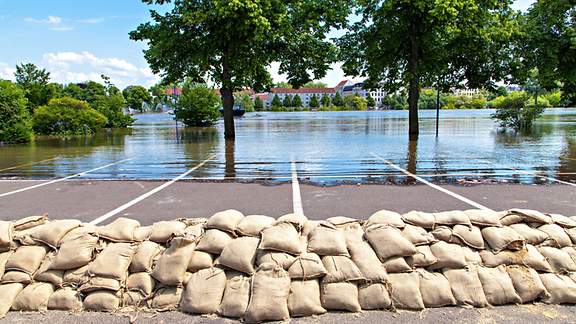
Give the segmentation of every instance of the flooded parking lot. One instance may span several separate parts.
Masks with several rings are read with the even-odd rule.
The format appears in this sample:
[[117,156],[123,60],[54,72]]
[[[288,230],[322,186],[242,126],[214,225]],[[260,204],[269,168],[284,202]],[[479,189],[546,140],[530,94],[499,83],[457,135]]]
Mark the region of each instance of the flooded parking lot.
[[137,116],[137,121],[132,129],[106,131],[90,137],[74,137],[65,139],[39,136],[32,144],[0,146],[0,179],[52,179],[78,174],[78,179],[156,179],[165,180],[172,179],[214,155],[205,165],[187,174],[184,178],[197,180],[264,181],[281,182],[290,180],[293,160],[300,179],[316,184],[359,183],[412,183],[414,179],[407,177],[393,165],[434,182],[454,182],[466,180],[489,180],[526,183],[548,183],[551,178],[572,182],[576,181],[576,109],[549,109],[530,134],[517,134],[499,131],[496,125],[490,118],[491,110],[465,110],[441,111],[440,136],[435,138],[435,111],[421,111],[421,136],[418,142],[409,142],[407,134],[407,111],[287,113],[252,113],[236,120],[237,136],[235,143],[224,141],[221,124],[211,128],[182,128],[167,114],[151,114]]

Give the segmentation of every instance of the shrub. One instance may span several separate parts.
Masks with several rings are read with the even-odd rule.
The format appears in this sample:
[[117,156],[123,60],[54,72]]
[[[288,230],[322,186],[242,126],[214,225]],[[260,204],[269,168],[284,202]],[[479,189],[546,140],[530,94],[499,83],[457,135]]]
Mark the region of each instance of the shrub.
[[27,100],[25,96],[25,92],[21,88],[9,81],[0,80],[0,142],[9,143],[19,143],[31,141],[32,136],[32,130],[30,118],[27,108]]
[[254,103],[254,107],[255,111],[263,111],[264,109],[264,104],[263,100],[259,97],[256,97]]
[[53,99],[47,105],[39,107],[34,111],[33,120],[33,127],[36,133],[50,135],[79,135],[92,134],[105,126],[108,121],[104,115],[89,106],[86,102],[68,97]]
[[500,127],[511,128],[515,130],[528,130],[532,127],[534,120],[542,115],[544,108],[540,105],[536,106],[527,104],[531,96],[523,92],[514,92],[505,97],[498,97],[491,103],[497,110],[491,117],[498,120]]
[[127,106],[123,96],[120,92],[109,96],[105,95],[98,96],[92,105],[92,107],[105,116],[108,120],[105,127],[110,128],[122,128],[127,127],[133,124],[134,120],[131,116],[124,114],[124,107]]
[[181,121],[187,126],[209,126],[214,124],[219,119],[220,115],[219,110],[221,106],[221,101],[219,96],[217,96],[214,90],[204,85],[196,84],[187,81],[183,87],[181,96],[175,106],[175,115],[177,119]]

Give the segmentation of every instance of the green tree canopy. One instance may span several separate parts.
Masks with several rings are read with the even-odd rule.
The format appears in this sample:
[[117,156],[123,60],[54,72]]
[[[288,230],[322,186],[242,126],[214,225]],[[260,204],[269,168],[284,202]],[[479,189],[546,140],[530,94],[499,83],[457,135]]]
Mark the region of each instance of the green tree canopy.
[[16,66],[15,79],[17,84],[25,90],[26,97],[28,100],[28,107],[30,111],[39,106],[48,103],[48,101],[54,97],[57,89],[52,86],[49,86],[50,77],[50,73],[44,69],[40,69],[35,65],[31,63],[21,64]]
[[53,99],[47,105],[39,107],[34,111],[33,120],[33,126],[36,133],[50,135],[81,135],[92,134],[105,126],[107,122],[107,118],[97,111],[90,107],[88,103],[69,97]]
[[339,92],[336,92],[336,93],[332,100],[332,104],[335,106],[339,107],[344,106],[344,101],[342,97]]
[[148,48],[145,52],[145,57],[155,73],[160,73],[168,82],[181,80],[188,76],[196,81],[210,79],[219,85],[224,107],[225,137],[234,139],[233,92],[248,87],[261,91],[272,83],[267,68],[272,62],[280,62],[279,72],[287,74],[289,82],[297,87],[325,75],[331,63],[336,60],[336,47],[325,35],[333,28],[340,28],[346,25],[349,12],[349,0],[300,0],[290,1],[268,0],[199,0],[195,1],[175,0],[142,0],[148,4],[160,5],[173,2],[172,9],[162,15],[159,11],[151,10],[152,22],[142,24],[130,34],[131,39],[147,42]]
[[287,108],[292,106],[292,97],[290,95],[286,94],[283,99],[282,106]]
[[187,126],[211,126],[220,116],[219,108],[221,107],[221,100],[216,94],[214,90],[202,84],[196,84],[190,81],[184,83],[182,90],[182,94],[176,104],[175,111],[175,115],[178,120],[183,122]]
[[301,87],[306,88],[326,88],[327,86],[327,84],[322,82],[308,82]]
[[272,101],[272,106],[275,107],[280,107],[282,106],[282,102],[277,94],[275,94]]
[[322,99],[321,97],[321,102],[322,106],[326,107],[330,106],[331,102],[331,101],[330,97],[327,94],[323,94]]
[[294,95],[292,101],[292,107],[299,108],[303,107],[302,106],[302,101],[300,96],[298,95]]
[[254,107],[255,111],[263,111],[264,109],[264,104],[263,100],[259,97],[256,97],[254,101]]
[[315,94],[311,97],[309,104],[309,107],[314,108],[318,108],[320,105],[318,98]]
[[27,102],[24,91],[21,88],[9,81],[0,80],[0,142],[7,143],[15,143],[28,142],[32,137],[32,130],[30,120],[30,116],[26,108]]
[[127,103],[128,107],[141,111],[143,110],[143,103],[148,103],[152,102],[152,97],[146,88],[139,86],[128,86],[122,92],[125,99]]
[[368,95],[366,98],[367,102],[367,106],[372,108],[376,106],[376,103],[373,97],[369,94]]
[[241,107],[247,112],[253,112],[254,110],[254,102],[249,94],[243,92],[234,100],[239,102]]

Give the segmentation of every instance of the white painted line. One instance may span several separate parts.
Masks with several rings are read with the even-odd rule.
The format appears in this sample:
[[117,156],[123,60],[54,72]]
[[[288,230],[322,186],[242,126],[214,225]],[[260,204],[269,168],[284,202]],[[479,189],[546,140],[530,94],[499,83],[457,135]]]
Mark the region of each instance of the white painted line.
[[180,175],[165,183],[138,197],[105,214],[88,223],[93,225],[97,225],[125,210],[132,206],[137,204],[147,198],[161,191],[171,185],[187,176],[189,174],[198,169],[214,158],[217,155],[213,154],[207,159],[190,169]]
[[52,158],[51,158],[43,160],[27,163],[14,166],[2,169],[0,169],[0,172],[16,169],[23,167],[41,163],[50,161],[55,160],[58,158],[56,157]]
[[79,173],[74,174],[69,176],[45,182],[35,185],[23,188],[9,192],[0,194],[0,198],[18,193],[34,189],[52,184],[64,181],[73,178],[82,176],[86,174],[106,168],[115,165],[131,160],[134,158],[129,158],[112,163],[96,168],[86,171]]
[[403,169],[380,156],[372,152],[371,155],[380,160],[384,162],[393,168],[429,186],[434,189],[449,195],[457,199],[474,207],[479,209],[492,211],[493,210],[460,195],[434,184],[416,175],[415,175],[408,171]]
[[554,178],[541,175],[532,172],[521,170],[519,170],[515,168],[510,168],[508,169],[513,170],[522,174],[532,175],[533,176],[545,179],[567,185],[571,186],[576,187],[576,184],[574,183],[569,182],[561,180]]
[[304,215],[301,197],[300,187],[299,185],[296,165],[295,161],[291,161],[292,183],[293,208],[293,210],[294,214],[299,215]]

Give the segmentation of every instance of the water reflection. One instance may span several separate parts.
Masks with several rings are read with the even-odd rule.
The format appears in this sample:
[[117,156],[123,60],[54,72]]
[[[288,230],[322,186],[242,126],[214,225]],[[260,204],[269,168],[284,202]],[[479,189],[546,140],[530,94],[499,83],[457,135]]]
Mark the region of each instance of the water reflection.
[[225,176],[226,178],[230,178],[232,179],[236,177],[235,158],[235,141],[233,140],[226,140],[225,143]]

